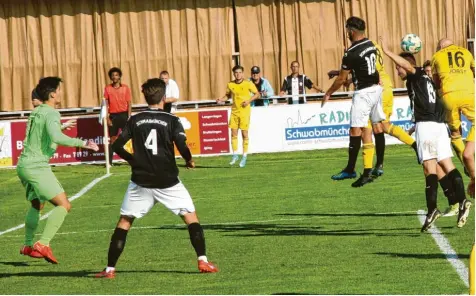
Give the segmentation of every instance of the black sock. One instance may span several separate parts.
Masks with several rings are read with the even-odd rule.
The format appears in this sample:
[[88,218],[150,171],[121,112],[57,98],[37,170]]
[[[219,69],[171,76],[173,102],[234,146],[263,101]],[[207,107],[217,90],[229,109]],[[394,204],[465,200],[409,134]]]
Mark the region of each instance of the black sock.
[[414,150],[417,154],[418,153],[417,148],[416,140],[411,146]]
[[385,137],[383,131],[382,133],[374,134],[375,140],[375,144],[377,159],[376,167],[383,165],[384,161],[385,147]]
[[431,174],[426,177],[426,201],[428,210],[428,214],[432,213],[437,207],[437,195],[438,183],[438,179],[436,174]]
[[125,246],[126,240],[127,235],[128,231],[120,228],[115,228],[115,230],[111,238],[111,240],[108,255],[108,267],[115,267],[118,260]]
[[348,162],[347,166],[344,171],[350,173],[354,172],[355,171],[355,167],[358,155],[361,145],[361,136],[350,136],[350,140],[348,154]]
[[207,255],[206,254],[205,241],[203,229],[199,223],[192,223],[188,225],[188,229],[190,237],[191,243],[195,250],[198,257]]
[[459,171],[456,168],[447,174],[448,178],[451,182],[455,195],[455,200],[460,203],[466,199],[464,184],[462,177],[462,176]]
[[366,168],[365,170],[364,168],[363,175],[366,176],[370,176],[371,174],[372,169],[370,168]]
[[440,178],[439,183],[443,191],[445,196],[447,197],[449,205],[452,205],[456,203],[457,202],[456,199],[452,184],[447,175],[446,175],[441,179]]

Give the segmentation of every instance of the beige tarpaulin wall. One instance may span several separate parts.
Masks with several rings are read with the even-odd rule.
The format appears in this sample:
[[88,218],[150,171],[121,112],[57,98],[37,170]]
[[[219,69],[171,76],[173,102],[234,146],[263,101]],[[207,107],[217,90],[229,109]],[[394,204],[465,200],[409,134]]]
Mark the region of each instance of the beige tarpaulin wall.
[[233,35],[232,9],[231,0],[118,0],[59,0],[13,1],[0,1],[0,111],[30,109],[30,92],[41,76],[58,75],[64,79],[63,102],[61,107],[98,106],[102,97],[104,85],[108,82],[107,71],[112,66],[121,66],[124,76],[123,82],[131,86],[134,103],[145,103],[140,91],[140,86],[147,78],[158,77],[160,71],[167,69],[180,86],[181,96],[186,99],[213,98],[224,91],[224,87],[230,78],[229,70],[232,65],[231,46]]
[[[344,50],[349,43],[345,36],[344,24],[346,19],[353,15],[364,18],[367,23],[369,38],[376,40],[380,34],[385,35],[392,49],[399,52],[400,39],[407,33],[414,33],[420,36],[424,43],[422,51],[417,56],[419,62],[430,58],[436,47],[437,40],[443,37],[452,38],[457,45],[466,46],[466,38],[475,36],[473,29],[468,37],[468,22],[472,29],[474,25],[474,0],[362,0],[310,1],[236,0],[236,4],[241,61],[248,72],[252,65],[259,65],[273,86],[278,88],[289,71],[290,62],[297,59],[301,64],[301,70],[321,87],[329,87],[332,82],[325,74],[332,69],[339,69]],[[387,57],[385,61],[387,70],[392,76],[398,88],[404,86],[396,77],[393,65]]]
[[[98,106],[103,92],[104,85],[108,82],[107,71],[112,65],[123,68],[125,83],[131,85],[134,103],[144,103],[140,90],[141,83],[148,78],[156,76],[165,68],[179,84],[182,100],[212,99],[224,94],[225,86],[231,75],[233,44],[232,0],[35,0],[2,0],[0,4],[0,111],[30,109],[30,93],[40,76],[57,75],[64,79],[62,108]],[[255,64],[261,66],[264,75],[269,78],[274,88],[278,88],[289,69],[289,63],[296,58],[301,62],[303,72],[320,86],[327,87],[331,84],[326,75],[328,70],[339,68],[342,55],[348,43],[345,37],[344,23],[346,18],[352,15],[362,16],[367,20],[369,37],[373,39],[384,33],[392,44],[392,49],[397,50],[400,39],[405,33],[417,33],[425,42],[423,52],[418,55],[419,61],[430,58],[437,40],[444,35],[453,38],[458,45],[465,45],[466,37],[474,37],[474,0],[337,0],[333,1],[287,0],[235,0],[241,60],[248,76],[250,67]],[[388,71],[395,77],[392,65],[386,60]]]

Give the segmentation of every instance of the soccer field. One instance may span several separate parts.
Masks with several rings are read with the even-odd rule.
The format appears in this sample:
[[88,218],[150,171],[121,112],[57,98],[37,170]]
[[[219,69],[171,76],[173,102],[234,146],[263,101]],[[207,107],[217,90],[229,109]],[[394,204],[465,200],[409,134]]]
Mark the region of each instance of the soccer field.
[[[418,210],[426,208],[422,168],[416,164],[413,150],[405,146],[389,146],[386,152],[385,175],[373,183],[361,188],[351,188],[351,181],[334,182],[329,177],[346,165],[347,149],[272,154],[250,155],[245,169],[228,167],[229,157],[196,158],[197,169],[188,171],[181,167],[181,178],[194,199],[198,214],[205,231],[208,258],[219,266],[221,272],[214,274],[200,274],[197,269],[195,253],[180,219],[159,206],[152,210],[145,218],[136,221],[129,235],[123,255],[118,261],[116,279],[95,279],[94,274],[102,270],[107,262],[107,252],[110,238],[118,218],[121,202],[129,181],[129,168],[126,164],[112,168],[113,175],[103,180],[78,199],[72,202],[73,208],[51,245],[59,262],[58,266],[18,254],[23,241],[23,228],[0,236],[0,294],[467,294],[468,288],[429,233],[421,234]],[[24,198],[24,191],[13,170],[0,170],[0,232],[23,223],[28,204]],[[469,266],[469,254],[474,238],[474,209],[463,229],[456,228],[456,217],[442,217],[435,224],[451,246],[465,266]],[[94,180],[103,175],[105,170],[102,166],[85,165],[53,168],[70,197]],[[448,203],[439,188],[439,209],[444,210]],[[49,204],[42,213],[48,212],[52,208]],[[462,171],[460,163],[454,158],[458,168]],[[44,219],[40,224],[39,232],[45,224]]]

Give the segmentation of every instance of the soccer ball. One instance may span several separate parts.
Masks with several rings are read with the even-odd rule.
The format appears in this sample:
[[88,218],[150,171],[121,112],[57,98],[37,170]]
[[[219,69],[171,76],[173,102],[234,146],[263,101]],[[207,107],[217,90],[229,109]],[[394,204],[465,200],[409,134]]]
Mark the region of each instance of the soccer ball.
[[421,49],[422,45],[422,42],[420,38],[415,34],[406,34],[408,35],[404,36],[401,42],[401,48],[404,52],[408,52],[414,54],[418,53]]

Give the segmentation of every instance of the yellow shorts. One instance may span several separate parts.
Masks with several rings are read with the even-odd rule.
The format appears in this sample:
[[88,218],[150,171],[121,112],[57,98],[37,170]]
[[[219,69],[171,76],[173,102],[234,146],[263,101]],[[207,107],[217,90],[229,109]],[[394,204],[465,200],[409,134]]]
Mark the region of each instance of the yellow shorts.
[[474,93],[464,92],[451,92],[443,95],[443,101],[445,105],[446,113],[446,120],[451,131],[459,131],[461,124],[461,119],[460,117],[461,113],[465,115],[472,125],[466,139],[467,141],[474,142],[474,120],[475,110],[474,97]]
[[[393,104],[394,100],[393,93],[393,89],[389,87],[390,88],[384,88],[382,95],[382,105],[384,113],[386,117],[387,118],[383,121],[386,122],[390,122],[390,118],[393,112]],[[367,128],[372,128],[372,122],[369,120]]]
[[230,119],[229,123],[229,127],[232,129],[239,129],[247,131],[249,129],[250,117],[250,113],[246,112],[248,113],[232,113]]

